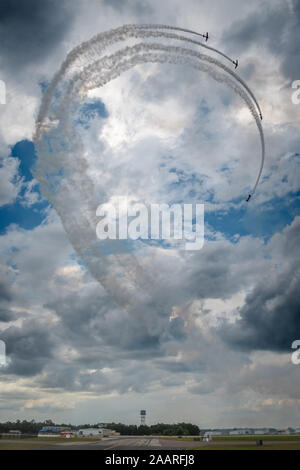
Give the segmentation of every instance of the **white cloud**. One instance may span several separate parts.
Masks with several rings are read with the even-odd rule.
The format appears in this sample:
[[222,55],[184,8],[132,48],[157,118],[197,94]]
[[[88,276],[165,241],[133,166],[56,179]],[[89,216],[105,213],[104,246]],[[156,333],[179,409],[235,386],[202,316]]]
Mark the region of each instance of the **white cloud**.
[[13,203],[16,199],[19,192],[21,188],[22,182],[19,176],[18,170],[19,168],[19,161],[17,158],[9,157],[5,157],[0,159],[0,178],[1,182],[0,189],[0,206]]
[[1,139],[7,145],[12,145],[21,140],[27,139],[31,140],[34,130],[36,113],[37,113],[39,103],[38,96],[27,94],[22,83],[18,86],[11,88],[9,82],[7,85],[7,94],[6,105],[2,107],[0,117]]

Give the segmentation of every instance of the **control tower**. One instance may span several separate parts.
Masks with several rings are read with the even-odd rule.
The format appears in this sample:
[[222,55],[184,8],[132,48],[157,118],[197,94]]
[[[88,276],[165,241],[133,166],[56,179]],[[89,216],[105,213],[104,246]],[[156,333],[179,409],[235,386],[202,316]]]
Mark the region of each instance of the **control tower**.
[[142,410],[140,411],[141,425],[145,425],[146,423],[146,410]]

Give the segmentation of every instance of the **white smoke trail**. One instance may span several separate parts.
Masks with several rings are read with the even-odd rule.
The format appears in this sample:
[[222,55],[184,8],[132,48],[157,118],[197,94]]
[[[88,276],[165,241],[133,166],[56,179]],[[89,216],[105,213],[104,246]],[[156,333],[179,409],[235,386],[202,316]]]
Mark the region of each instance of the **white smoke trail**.
[[[110,292],[120,305],[131,311],[140,312],[146,305],[153,306],[153,299],[160,288],[155,279],[144,271],[133,254],[125,253],[122,241],[107,241],[99,243],[96,237],[95,201],[100,202],[95,196],[95,188],[86,171],[88,165],[80,138],[73,127],[71,118],[76,108],[89,90],[103,85],[138,64],[150,62],[181,64],[188,65],[209,74],[214,80],[224,83],[237,93],[246,104],[254,118],[259,131],[262,149],[262,162],[260,172],[253,191],[255,190],[261,173],[264,159],[264,140],[261,122],[253,102],[240,81],[236,79],[236,75],[216,59],[193,50],[155,43],[141,43],[131,47],[126,47],[109,56],[99,57],[109,45],[135,36],[135,32],[129,26],[100,35],[71,52],[54,78],[44,97],[37,122],[35,141],[38,155],[38,165],[36,175],[41,184],[42,192],[53,204],[59,214],[70,239],[76,251],[85,262],[93,276]],[[167,314],[165,304],[156,301],[155,306],[156,310]],[[169,38],[168,33],[154,32],[157,37]],[[149,32],[141,30],[139,34],[149,37]],[[78,63],[84,64],[79,71]],[[125,269],[120,272],[120,265]]]
[[[152,37],[162,37],[166,39],[175,39],[196,44],[219,53],[230,60],[232,60],[219,51],[196,41],[180,36],[157,31],[145,31],[145,28],[150,29],[158,29],[162,28],[167,29],[183,30],[185,29],[163,25],[125,25],[125,26],[97,35],[90,40],[82,44],[69,53],[60,70],[54,77],[44,97],[40,111],[38,121],[42,121],[47,111],[55,88],[61,80],[64,75],[68,73],[71,66],[75,66],[78,61],[82,63],[88,62],[101,55],[106,48],[117,42],[120,42],[131,37],[139,37],[143,38]],[[236,79],[247,90],[254,102],[260,115],[262,115],[259,105],[253,93],[244,81],[235,73],[219,61],[215,60],[214,64],[221,68]],[[262,172],[264,163],[265,147],[262,127],[260,124],[259,128],[262,144],[262,156],[261,163],[256,181],[251,194],[253,195],[259,182]],[[211,57],[210,59],[213,63],[214,59]],[[186,31],[192,32],[190,29]]]
[[[257,108],[260,115],[261,115],[261,110],[257,101],[252,91],[242,79],[225,65],[216,59],[212,57],[197,53],[196,51],[179,48],[176,48],[174,52],[194,55],[201,60],[205,60],[224,70],[229,75],[230,75],[245,88],[253,100]],[[265,157],[265,146],[262,126],[260,120],[256,114],[253,114],[252,109],[249,107],[255,119],[260,135],[262,152],[261,163],[256,181],[251,193],[253,195],[259,182],[263,169]],[[140,29],[138,36],[143,38],[154,37],[162,37],[168,39],[174,39],[202,45],[197,42],[181,36],[160,32],[145,32]],[[89,69],[90,71],[90,65],[87,65],[81,73],[75,77],[74,81],[78,80],[79,75],[82,80]],[[135,30],[130,28],[128,26],[125,33],[126,37],[136,37]],[[117,39],[112,36],[108,39],[106,37],[105,43],[113,44],[113,42],[120,40],[118,33],[116,33]],[[93,63],[93,67],[97,70],[99,66],[99,60]],[[102,66],[109,67],[109,63],[106,64],[102,61]],[[91,42],[95,44],[96,40],[94,37]],[[101,52],[103,52],[105,48],[101,47]],[[106,59],[106,62],[113,59]],[[41,115],[39,119],[43,119]],[[72,87],[72,82],[70,86]]]
[[[158,25],[152,24],[146,25],[136,25],[135,27],[138,29],[147,30],[149,29],[154,30],[158,30],[163,29],[172,30],[196,34],[196,35],[204,37],[204,35],[188,29],[178,27],[163,25]],[[233,59],[217,49],[197,41],[194,41],[188,38],[185,38],[188,40],[207,49],[216,53],[222,56],[228,60],[232,63],[234,63]]]
[[[232,62],[232,59],[222,52],[216,49],[199,42],[183,36],[156,31],[149,31],[149,29],[157,30],[162,28],[172,30],[184,31],[196,34],[196,32],[182,28],[164,25],[126,25],[119,28],[108,31],[97,35],[73,49],[68,55],[66,59],[63,63],[60,69],[55,75],[48,88],[44,97],[38,120],[42,119],[43,115],[55,88],[58,84],[61,78],[73,67],[79,62],[83,63],[101,55],[105,49],[117,42],[121,42],[131,37],[137,38],[158,37],[163,37],[167,39],[174,39],[188,42],[204,48],[220,55]],[[257,107],[259,114],[262,115],[261,109],[253,93],[246,83],[235,73],[227,67],[226,71],[237,79],[251,96]]]
[[189,33],[194,34],[200,36],[204,38],[206,37],[205,35],[200,33],[193,30],[188,29],[175,26],[168,25],[162,24],[132,24],[134,25],[129,25],[137,28],[146,29],[161,29],[174,30]]
[[[220,51],[207,45],[183,36],[175,35],[177,34],[158,32],[154,33],[149,31],[146,33],[144,33],[140,36],[144,38],[149,37],[162,37],[170,39],[174,39],[187,42],[193,44],[197,45],[208,50],[215,52],[220,55],[224,57],[233,63],[234,61],[229,57]],[[247,91],[250,95],[254,102],[261,117],[262,112],[259,104],[255,96],[247,84],[235,73],[230,69],[224,65],[224,69],[238,81]],[[218,62],[218,66],[222,66],[220,62]],[[174,28],[169,28],[172,29]]]

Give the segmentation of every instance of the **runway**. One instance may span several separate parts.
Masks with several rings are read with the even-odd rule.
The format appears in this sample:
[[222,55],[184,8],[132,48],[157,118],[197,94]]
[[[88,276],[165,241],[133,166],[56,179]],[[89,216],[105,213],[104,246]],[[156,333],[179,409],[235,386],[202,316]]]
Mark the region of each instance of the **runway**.
[[[208,448],[216,450],[221,449],[230,449],[234,447],[236,449],[257,448],[255,440],[251,441],[236,441],[230,440],[206,442],[193,440],[189,441],[178,439],[169,439],[153,436],[119,436],[121,437],[107,438],[98,441],[88,442],[81,442],[69,440],[68,442],[56,443],[46,442],[45,447],[37,450],[102,450],[110,452],[127,451],[135,451],[144,450],[149,452],[154,451],[191,451],[195,449]],[[291,446],[296,449],[300,449],[300,441],[263,440],[263,449],[272,449],[279,448],[284,449],[285,446]]]
[[121,437],[108,439],[104,439],[100,441],[89,443],[71,442],[48,446],[46,450],[105,450],[109,451],[120,450],[149,450],[147,451],[156,450],[187,450],[199,446],[200,442],[172,440],[154,437],[143,437],[136,436],[132,437]]

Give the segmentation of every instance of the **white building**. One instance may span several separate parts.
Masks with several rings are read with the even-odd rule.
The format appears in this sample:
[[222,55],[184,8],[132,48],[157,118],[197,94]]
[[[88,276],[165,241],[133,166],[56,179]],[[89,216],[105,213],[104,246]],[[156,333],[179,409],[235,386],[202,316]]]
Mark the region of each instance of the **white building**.
[[247,429],[242,429],[238,430],[234,430],[229,432],[230,435],[247,435],[251,434],[251,430]]
[[265,428],[257,430],[254,431],[255,436],[256,435],[261,435],[270,434],[270,433],[269,429]]
[[121,434],[119,433],[114,430],[104,428],[102,429],[103,437],[111,437],[118,436]]
[[220,431],[208,431],[204,433],[203,437],[212,436],[220,436],[225,434],[224,432]]
[[103,435],[103,429],[101,428],[87,428],[85,429],[80,429],[78,432],[78,436],[85,437],[93,436],[97,436],[102,437]]
[[290,431],[287,429],[280,429],[282,430],[277,430],[277,434],[290,434]]

